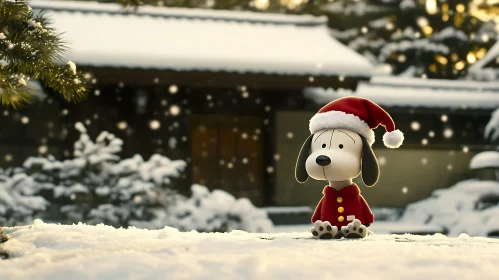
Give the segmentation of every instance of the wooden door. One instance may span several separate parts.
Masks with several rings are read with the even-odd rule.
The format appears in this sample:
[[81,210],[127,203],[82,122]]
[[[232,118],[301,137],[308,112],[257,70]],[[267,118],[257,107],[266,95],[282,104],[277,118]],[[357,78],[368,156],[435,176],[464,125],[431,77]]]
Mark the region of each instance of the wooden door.
[[191,163],[193,182],[206,186],[211,189],[222,189],[237,197],[247,197],[256,205],[262,205],[263,201],[262,183],[263,163],[263,141],[261,131],[261,119],[257,117],[235,116],[201,115],[193,115],[190,124],[191,138]]

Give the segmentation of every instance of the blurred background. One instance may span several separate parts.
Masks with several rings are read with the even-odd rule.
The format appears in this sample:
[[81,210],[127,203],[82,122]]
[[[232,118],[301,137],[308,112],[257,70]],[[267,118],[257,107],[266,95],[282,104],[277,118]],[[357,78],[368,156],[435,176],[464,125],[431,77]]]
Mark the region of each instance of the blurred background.
[[[63,1],[33,0],[28,3],[34,11],[43,11],[56,31],[61,33],[69,48],[64,55],[85,74],[90,94],[86,100],[76,104],[68,103],[50,88],[35,80],[29,83],[36,93],[35,102],[21,109],[2,108],[0,118],[0,212],[0,225],[24,224],[36,217],[64,223],[84,222],[155,228],[171,225],[187,230],[222,231],[237,228],[252,231],[270,231],[273,225],[307,224],[327,182],[311,180],[302,185],[295,181],[294,169],[298,152],[309,134],[308,121],[325,104],[337,98],[351,95],[369,98],[387,110],[405,136],[404,144],[397,150],[386,149],[381,142],[383,130],[377,131],[373,148],[380,164],[381,176],[376,186],[367,189],[359,178],[355,180],[378,219],[388,222],[379,231],[424,233],[439,232],[450,234],[465,231],[478,235],[492,236],[499,233],[499,222],[494,219],[499,200],[499,113],[492,114],[499,106],[499,46],[496,42],[499,30],[499,1],[417,0],[358,0],[148,1],[134,8],[134,1]],[[468,222],[460,222],[464,214],[469,215]]]

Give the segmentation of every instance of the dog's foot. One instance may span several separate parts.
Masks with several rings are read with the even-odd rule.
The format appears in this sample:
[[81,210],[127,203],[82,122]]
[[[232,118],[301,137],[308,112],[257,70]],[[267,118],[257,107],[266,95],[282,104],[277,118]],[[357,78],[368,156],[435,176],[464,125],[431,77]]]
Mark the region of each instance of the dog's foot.
[[314,238],[321,239],[334,239],[338,232],[338,228],[336,226],[332,226],[329,221],[321,221],[319,220],[315,222],[313,227],[311,228],[311,232]]
[[368,234],[368,230],[365,226],[361,224],[360,220],[356,219],[350,223],[346,226],[342,226],[341,231],[342,233],[345,238],[354,239],[358,239],[365,238]]

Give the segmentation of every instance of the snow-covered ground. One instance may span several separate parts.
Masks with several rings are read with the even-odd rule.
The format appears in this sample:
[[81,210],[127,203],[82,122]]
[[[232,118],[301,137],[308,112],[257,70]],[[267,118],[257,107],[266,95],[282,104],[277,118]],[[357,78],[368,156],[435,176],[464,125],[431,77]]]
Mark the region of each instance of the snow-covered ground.
[[[443,228],[435,225],[429,224],[415,224],[390,221],[377,221],[368,228],[376,234],[398,234],[411,233],[426,234],[443,233]],[[312,225],[310,224],[305,224],[303,225],[280,225],[274,226],[274,232],[279,233],[305,232],[309,231]]]
[[[398,235],[375,235],[363,240],[317,240],[292,238],[309,236],[308,232],[259,234],[236,231],[229,233],[200,233],[192,232],[182,233],[168,227],[161,230],[117,229],[107,226],[92,226],[82,225],[66,226],[46,224],[38,220],[33,225],[6,229],[11,239],[2,245],[11,254],[11,258],[0,262],[1,279],[165,279],[360,279],[499,279],[499,240],[480,237],[473,238],[465,235],[455,238],[449,238],[442,235],[424,236]],[[267,240],[260,237],[278,237],[274,240]]]

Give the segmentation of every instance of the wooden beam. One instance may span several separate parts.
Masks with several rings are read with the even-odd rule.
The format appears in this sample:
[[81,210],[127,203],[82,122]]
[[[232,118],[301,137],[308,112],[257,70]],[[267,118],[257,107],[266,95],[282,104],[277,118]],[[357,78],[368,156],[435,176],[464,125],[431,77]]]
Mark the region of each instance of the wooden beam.
[[130,85],[137,85],[142,86],[156,84],[173,84],[181,86],[200,87],[228,87],[245,86],[253,88],[278,89],[293,89],[309,87],[337,88],[355,89],[359,81],[370,79],[367,77],[349,77],[327,76],[314,76],[313,79],[309,76],[301,75],[283,75],[259,73],[211,72],[213,71],[181,71],[167,70],[124,68],[100,67],[80,67],[85,72],[90,72],[97,80],[97,84],[102,85],[109,85],[123,83]]

